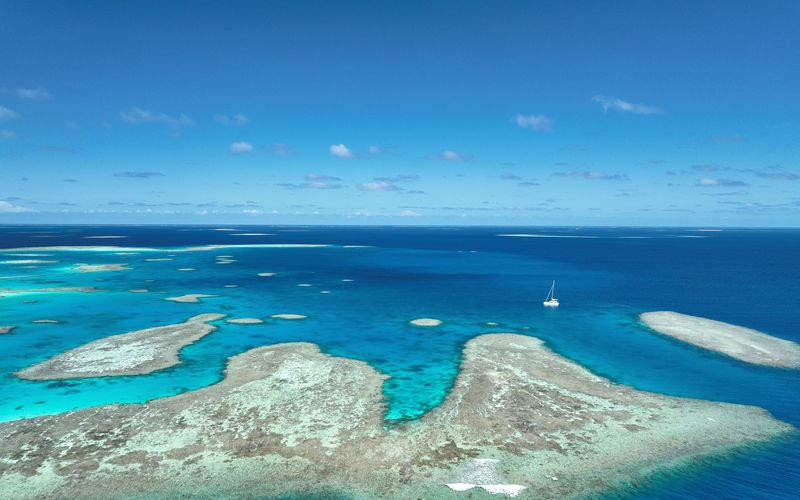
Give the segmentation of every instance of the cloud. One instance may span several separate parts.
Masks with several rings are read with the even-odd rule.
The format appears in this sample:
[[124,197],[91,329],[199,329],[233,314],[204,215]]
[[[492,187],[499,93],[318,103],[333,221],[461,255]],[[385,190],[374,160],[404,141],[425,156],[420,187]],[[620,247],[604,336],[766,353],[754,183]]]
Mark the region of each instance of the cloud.
[[333,156],[349,159],[354,158],[354,154],[348,147],[343,144],[337,144],[329,146],[329,154]]
[[274,143],[269,147],[269,151],[273,154],[279,156],[288,156],[293,153],[293,149],[289,145],[281,143]]
[[421,176],[414,174],[400,174],[395,176],[387,177],[378,177],[373,180],[380,181],[384,181],[392,183],[413,182],[419,180]]
[[0,130],[0,139],[10,140],[16,138],[16,132],[12,130]]
[[313,173],[307,173],[304,177],[307,181],[312,182],[324,182],[337,181],[341,181],[342,179],[338,177]]
[[541,184],[537,182],[533,181],[523,181],[518,183],[519,186],[527,187],[540,186]]
[[740,186],[747,186],[748,184],[742,181],[736,180],[717,178],[702,178],[697,180],[696,186],[704,187],[723,186],[729,187]]
[[512,181],[514,180],[518,180],[518,181],[523,179],[524,178],[520,176],[515,174],[509,173],[503,173],[505,174],[501,174],[497,177],[503,180],[508,180]]
[[397,191],[402,190],[402,188],[390,182],[379,180],[375,180],[367,182],[361,183],[356,186],[359,190],[368,191]]
[[645,115],[662,113],[663,111],[659,108],[653,106],[628,102],[618,98],[610,97],[605,97],[601,95],[595,95],[592,99],[592,101],[600,103],[606,113],[609,109],[621,112],[626,112]]
[[217,115],[213,118],[220,124],[226,126],[243,126],[249,123],[249,119],[243,113],[238,113],[232,116],[224,115]]
[[0,213],[11,213],[30,212],[34,212],[35,210],[30,208],[18,205],[15,205],[8,201],[0,200]]
[[800,175],[785,170],[780,166],[771,166],[762,170],[754,172],[755,176],[773,180],[792,181],[800,179]]
[[368,153],[373,155],[382,154],[394,154],[395,152],[393,148],[386,147],[373,145],[368,148]]
[[23,99],[38,100],[42,100],[51,99],[52,96],[46,88],[42,87],[35,88],[19,88],[15,89],[15,93],[17,97]]
[[524,115],[518,114],[513,119],[518,126],[522,128],[530,128],[536,131],[551,132],[553,123],[551,119],[543,115]]
[[156,113],[135,107],[127,111],[120,112],[120,118],[125,122],[134,124],[147,123],[162,123],[174,128],[178,128],[182,126],[193,125],[193,120],[184,114],[173,116],[163,113]]
[[624,174],[611,174],[602,172],[590,171],[570,171],[566,172],[557,172],[552,175],[563,177],[582,178],[592,180],[628,180],[628,176]]
[[461,162],[469,160],[471,156],[461,153],[450,150],[443,150],[440,154],[431,156],[430,158],[436,160],[440,160],[452,162]]
[[721,167],[711,164],[702,164],[700,165],[693,165],[691,168],[695,170],[706,172],[713,172],[721,170]]
[[145,179],[150,179],[148,178],[163,176],[164,174],[159,172],[143,171],[125,171],[119,172],[113,174],[114,177],[130,178]]
[[342,186],[338,181],[342,180],[338,177],[312,173],[307,173],[304,177],[307,182],[301,183],[280,183],[275,185],[288,189],[340,189]]
[[13,119],[19,117],[19,113],[16,112],[4,106],[0,106],[0,121],[3,121]]
[[230,144],[229,149],[231,153],[236,154],[246,154],[250,153],[254,151],[253,145],[247,142],[243,141],[235,142]]

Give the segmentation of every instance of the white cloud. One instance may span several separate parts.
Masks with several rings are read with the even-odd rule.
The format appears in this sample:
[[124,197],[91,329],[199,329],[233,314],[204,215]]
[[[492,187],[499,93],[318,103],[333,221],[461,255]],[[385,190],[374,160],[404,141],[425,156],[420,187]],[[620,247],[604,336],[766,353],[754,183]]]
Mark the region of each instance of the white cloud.
[[50,99],[53,97],[46,88],[42,87],[35,88],[17,88],[15,92],[18,98],[24,99],[39,100]]
[[356,186],[359,190],[368,191],[397,191],[401,189],[401,188],[390,182],[378,180],[375,180],[367,182],[361,183]]
[[338,177],[320,174],[313,173],[309,173],[304,176],[306,181],[313,182],[320,182],[337,181],[341,181],[342,179]]
[[120,112],[120,117],[123,121],[136,124],[141,123],[162,123],[174,128],[178,128],[182,126],[193,125],[193,120],[184,114],[173,116],[163,113],[156,113],[135,107],[127,111]]
[[582,178],[592,180],[628,180],[628,176],[624,174],[612,174],[594,171],[569,171],[567,172],[558,172],[552,175],[563,177]]
[[219,123],[225,126],[243,126],[249,123],[249,119],[243,113],[238,113],[232,116],[224,115],[219,115],[215,116],[215,120]]
[[471,158],[470,156],[465,154],[450,150],[443,150],[440,154],[431,156],[431,159],[447,161],[454,162],[460,162],[465,161]]
[[712,186],[725,186],[729,187],[734,186],[747,186],[747,183],[737,180],[726,179],[716,178],[702,178],[697,181],[697,186],[707,187]]
[[246,154],[250,153],[254,151],[253,145],[245,141],[235,142],[230,144],[229,149],[231,153],[236,154]]
[[0,130],[0,139],[4,139],[8,140],[15,139],[16,137],[16,132],[12,130]]
[[520,128],[530,128],[536,131],[551,132],[553,123],[551,119],[543,115],[523,115],[519,114],[514,117],[514,121]]
[[26,207],[12,204],[11,202],[0,200],[0,213],[9,213],[32,212],[36,210]]
[[6,107],[2,106],[0,106],[0,121],[8,120],[11,119],[19,117],[18,113]]
[[331,145],[329,149],[330,155],[339,157],[344,158],[350,159],[354,158],[354,154],[348,147],[343,144],[338,144],[336,145]]
[[592,101],[600,103],[606,113],[610,109],[615,111],[626,112],[645,115],[662,113],[663,111],[659,108],[653,106],[628,102],[618,98],[612,97],[607,97],[600,95],[595,95],[592,99]]

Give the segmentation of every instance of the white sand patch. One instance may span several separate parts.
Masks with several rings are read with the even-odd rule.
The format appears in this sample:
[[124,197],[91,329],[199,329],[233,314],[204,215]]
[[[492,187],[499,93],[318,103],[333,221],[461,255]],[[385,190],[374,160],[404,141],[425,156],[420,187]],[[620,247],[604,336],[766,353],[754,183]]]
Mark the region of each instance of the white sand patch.
[[314,286],[311,284],[305,283],[301,283],[296,286],[301,287],[310,287]]
[[332,292],[328,290],[323,290],[319,292],[322,294],[329,294]]
[[205,294],[186,294],[184,295],[175,297],[165,298],[163,299],[165,300],[182,303],[199,303],[204,298],[217,297],[217,295]]
[[61,322],[62,321],[50,319],[39,319],[37,320],[33,320],[32,323],[43,324],[57,324]]
[[196,269],[194,268],[178,268],[177,271],[184,272],[196,271]]
[[350,279],[341,279],[341,282],[353,282],[356,280]]
[[260,324],[265,322],[261,319],[257,318],[236,318],[234,319],[230,319],[226,320],[227,323],[245,325]]
[[277,274],[273,272],[261,272],[263,273],[259,273],[256,275],[263,277],[269,277],[274,276]]
[[129,270],[128,265],[123,263],[124,264],[78,264],[74,265],[71,269],[76,270],[82,273],[104,272],[109,271],[125,271]]
[[276,319],[291,320],[296,320],[305,319],[308,317],[307,316],[299,314],[287,313],[282,313],[278,314],[275,314],[270,317]]
[[440,326],[443,322],[442,320],[431,318],[420,318],[409,321],[409,323],[416,326],[425,327],[433,327]]
[[239,286],[240,285],[232,284],[227,284],[222,286],[225,288],[238,288]]

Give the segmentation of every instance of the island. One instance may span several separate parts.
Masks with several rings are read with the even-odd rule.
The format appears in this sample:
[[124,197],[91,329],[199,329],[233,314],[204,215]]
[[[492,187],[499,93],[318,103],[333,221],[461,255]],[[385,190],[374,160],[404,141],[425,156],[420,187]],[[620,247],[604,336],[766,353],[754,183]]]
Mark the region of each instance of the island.
[[788,340],[777,338],[755,330],[709,319],[668,311],[647,312],[640,315],[641,321],[651,329],[659,333],[701,348],[717,352],[747,363],[765,366],[796,369],[800,368],[800,344]]
[[200,314],[180,323],[134,331],[102,338],[64,352],[49,359],[14,373],[19,378],[31,380],[55,380],[109,376],[125,376],[145,374],[179,364],[178,353],[183,347],[196,341],[215,330],[215,326],[207,323],[223,318],[224,314]]
[[88,497],[95,498],[170,497],[191,487],[192,498],[270,497],[337,498],[462,498],[465,490],[540,498],[584,497],[610,491],[618,485],[630,485],[664,469],[788,435],[796,429],[756,407],[663,396],[615,384],[550,351],[541,340],[517,334],[487,334],[466,344],[458,377],[444,403],[418,420],[386,426],[383,385],[387,378],[365,362],[323,354],[313,343],[290,343],[256,348],[230,358],[222,381],[208,387],[140,404],[115,404],[0,424],[0,490],[16,499]]

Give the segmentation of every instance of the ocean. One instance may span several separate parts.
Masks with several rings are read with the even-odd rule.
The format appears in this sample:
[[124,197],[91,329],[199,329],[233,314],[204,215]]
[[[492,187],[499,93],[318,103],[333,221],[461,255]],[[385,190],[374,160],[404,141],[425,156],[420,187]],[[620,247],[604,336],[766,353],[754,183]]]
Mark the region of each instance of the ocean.
[[[111,403],[141,402],[206,386],[221,380],[226,358],[257,346],[296,341],[314,342],[326,353],[363,360],[389,376],[384,389],[387,400],[386,425],[417,418],[442,402],[457,374],[463,343],[482,333],[510,332],[539,337],[556,352],[613,381],[664,394],[760,406],[778,418],[800,427],[800,371],[752,366],[660,336],[638,323],[640,312],[668,310],[720,320],[800,342],[800,230],[758,229],[473,227],[208,226],[0,226],[0,249],[54,246],[117,246],[126,248],[88,251],[38,250],[0,250],[0,288],[98,287],[102,293],[25,294],[0,297],[0,325],[17,325],[10,334],[0,335],[0,422]],[[307,315],[307,320],[271,322],[257,326],[226,324],[181,352],[182,364],[150,375],[49,382],[24,381],[10,373],[89,341],[114,334],[183,321],[196,314],[213,312],[239,317],[265,317],[283,312]],[[607,495],[611,498],[797,498],[800,487],[800,439],[796,437],[663,473]],[[70,269],[76,263],[97,264],[127,263],[130,270],[83,274]],[[169,302],[162,299],[192,293],[217,295],[198,304]],[[541,305],[553,279],[561,306],[554,310]],[[444,324],[434,329],[409,326],[410,319],[439,318]],[[185,247],[226,246],[187,252]],[[60,323],[31,323],[42,318]],[[220,254],[233,262],[220,265]]]

